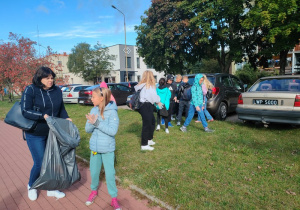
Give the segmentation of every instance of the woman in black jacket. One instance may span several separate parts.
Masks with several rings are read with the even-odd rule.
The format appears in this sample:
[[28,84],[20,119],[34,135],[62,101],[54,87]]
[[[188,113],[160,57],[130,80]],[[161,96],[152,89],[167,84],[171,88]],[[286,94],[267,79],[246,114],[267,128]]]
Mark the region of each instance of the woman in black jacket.
[[[61,89],[55,85],[54,80],[56,75],[50,68],[46,67],[40,67],[36,72],[32,80],[32,84],[26,87],[22,96],[21,103],[21,107],[23,116],[29,119],[36,120],[37,124],[33,130],[25,132],[25,135],[29,149],[33,158],[34,164],[31,170],[28,186],[28,196],[30,200],[37,200],[37,189],[29,189],[39,176],[41,168],[46,145],[49,129],[45,119],[49,116],[57,117],[66,119],[71,120],[68,115],[65,109],[63,102]],[[57,198],[65,197],[64,193],[57,190],[53,191],[47,191],[47,196],[53,196]]]

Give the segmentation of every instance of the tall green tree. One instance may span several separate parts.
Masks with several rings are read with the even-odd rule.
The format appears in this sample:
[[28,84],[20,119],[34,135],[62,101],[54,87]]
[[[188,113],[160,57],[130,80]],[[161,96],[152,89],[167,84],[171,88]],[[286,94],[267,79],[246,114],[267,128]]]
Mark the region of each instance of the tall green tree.
[[253,8],[247,13],[247,18],[242,21],[242,25],[247,29],[252,29],[257,31],[261,38],[257,40],[260,48],[261,49],[260,54],[266,57],[272,55],[280,55],[280,74],[285,74],[285,66],[286,64],[288,51],[294,47],[295,45],[299,43],[300,33],[300,0],[255,0]]
[[96,45],[92,48],[89,44],[85,43],[79,43],[72,49],[72,53],[69,55],[69,59],[67,65],[70,71],[77,75],[82,76],[85,81],[93,81],[95,84],[99,82],[101,77],[106,74],[112,69],[112,65],[111,60],[115,60],[115,56],[108,53],[108,49],[99,44]]
[[145,58],[146,63],[151,64],[157,69],[162,70],[166,69],[168,72],[174,70],[178,72],[182,69],[185,69],[186,64],[193,64],[200,61],[202,58],[215,59],[219,62],[220,72],[228,72],[232,61],[240,62],[244,55],[244,49],[242,43],[245,38],[245,34],[242,30],[241,22],[245,16],[245,10],[251,6],[250,0],[170,0],[166,1],[162,0],[153,0],[151,6],[146,13],[147,17],[142,17],[142,22],[140,26],[136,27],[138,34],[137,42],[139,47],[139,54]]
[[199,41],[201,45],[205,46],[205,52],[206,58],[216,59],[219,63],[221,72],[228,73],[232,61],[240,62],[244,55],[245,50],[242,44],[244,39],[246,38],[246,33],[242,29],[241,22],[245,17],[245,11],[252,6],[251,5],[249,0],[183,0],[179,7],[189,11],[193,11],[195,14],[190,21],[195,26],[199,27],[202,31],[202,35]]
[[138,35],[137,38],[138,53],[142,56],[147,64],[153,66],[158,71],[166,71],[166,73],[183,73],[186,68],[186,63],[194,63],[200,60],[202,53],[201,46],[199,45],[199,41],[201,34],[201,30],[195,26],[192,26],[190,20],[194,15],[193,11],[188,11],[178,7],[180,0],[153,0],[151,6],[145,13],[146,17],[141,17],[141,25],[134,27]]

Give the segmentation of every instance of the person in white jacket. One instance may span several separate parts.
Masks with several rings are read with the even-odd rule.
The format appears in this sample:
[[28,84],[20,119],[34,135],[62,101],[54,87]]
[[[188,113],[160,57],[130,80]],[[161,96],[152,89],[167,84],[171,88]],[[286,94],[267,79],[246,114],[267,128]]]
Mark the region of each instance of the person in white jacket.
[[142,129],[141,150],[154,150],[154,148],[150,146],[152,146],[156,144],[153,140],[153,136],[155,128],[155,118],[153,113],[155,106],[154,108],[154,104],[155,102],[158,106],[162,106],[161,101],[160,103],[160,98],[157,94],[156,90],[155,79],[152,72],[150,71],[145,71],[142,76],[142,78],[138,85],[135,86],[135,90],[137,91],[141,89],[140,96],[140,101],[142,105],[138,111],[141,115],[143,124]]

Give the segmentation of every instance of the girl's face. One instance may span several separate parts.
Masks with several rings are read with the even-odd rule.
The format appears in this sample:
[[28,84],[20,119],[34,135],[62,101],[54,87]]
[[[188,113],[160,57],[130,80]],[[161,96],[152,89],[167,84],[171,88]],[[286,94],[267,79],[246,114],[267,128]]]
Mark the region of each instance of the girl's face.
[[94,106],[99,106],[102,102],[104,98],[102,97],[104,96],[101,96],[97,93],[93,91],[92,94],[92,98],[91,99],[93,103]]
[[204,79],[203,77],[199,80],[199,84],[202,84]]
[[48,75],[48,77],[44,78],[41,79],[41,83],[45,86],[44,89],[48,89],[52,87],[53,85],[54,79],[52,75],[50,75],[52,74]]

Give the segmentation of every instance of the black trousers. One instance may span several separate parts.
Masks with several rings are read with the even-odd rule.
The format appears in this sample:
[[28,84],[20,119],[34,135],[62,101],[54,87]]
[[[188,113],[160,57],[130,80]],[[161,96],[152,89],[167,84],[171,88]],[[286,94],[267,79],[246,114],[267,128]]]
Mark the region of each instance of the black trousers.
[[[160,116],[161,117],[159,110],[157,113],[157,125],[160,125],[161,121],[159,120],[161,120]],[[168,122],[168,117],[163,117],[162,115],[163,120],[164,118],[165,124],[165,128],[168,128],[168,124],[169,120]]]
[[168,113],[169,113],[168,118],[168,122],[171,122],[171,117],[173,113],[173,111],[175,107],[175,102],[172,100],[170,103]]
[[183,111],[185,111],[185,117],[187,118],[188,113],[189,111],[190,101],[188,101],[180,100],[179,105],[178,118],[178,122],[181,122]]
[[148,102],[146,102],[140,107],[139,112],[141,114],[142,120],[142,130],[141,141],[141,145],[144,146],[148,145],[148,140],[152,140],[155,128],[155,119],[153,111],[154,111],[154,105]]

